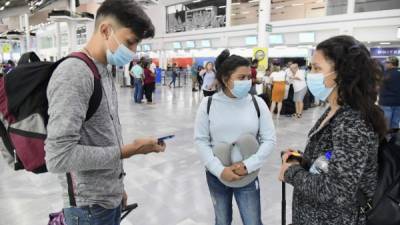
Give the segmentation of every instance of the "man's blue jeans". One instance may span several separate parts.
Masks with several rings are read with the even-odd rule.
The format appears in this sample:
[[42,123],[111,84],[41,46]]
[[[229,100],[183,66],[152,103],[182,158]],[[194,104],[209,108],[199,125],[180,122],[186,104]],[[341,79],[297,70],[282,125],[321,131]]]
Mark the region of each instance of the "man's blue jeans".
[[143,96],[143,88],[142,79],[139,79],[135,78],[134,89],[134,101],[137,103],[141,103]]
[[243,225],[262,225],[261,214],[260,193],[259,182],[258,178],[248,185],[244,187],[240,188],[231,188],[226,186],[218,180],[219,179],[207,171],[206,173],[207,181],[209,188],[212,200],[214,206],[215,216],[215,225],[230,225],[232,221],[232,201],[234,195],[238,206],[240,213],[242,219]]
[[381,107],[384,112],[385,117],[388,122],[389,128],[392,129],[396,128],[400,128],[400,106],[381,106]]
[[67,208],[63,209],[66,224],[69,225],[120,225],[121,210],[121,206],[119,206],[114,209],[106,209],[98,205],[91,206],[72,208]]

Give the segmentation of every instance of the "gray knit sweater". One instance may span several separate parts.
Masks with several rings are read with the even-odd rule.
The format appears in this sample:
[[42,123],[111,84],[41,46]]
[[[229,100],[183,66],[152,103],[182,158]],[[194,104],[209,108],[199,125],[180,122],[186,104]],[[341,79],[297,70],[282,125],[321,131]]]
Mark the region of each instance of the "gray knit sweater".
[[69,207],[66,188],[66,172],[72,172],[75,196],[78,206],[84,206],[98,204],[106,208],[115,208],[121,203],[123,191],[123,169],[120,150],[122,142],[121,128],[118,115],[117,95],[112,77],[105,65],[95,62],[102,79],[103,94],[101,103],[95,114],[87,122],[85,120],[90,98],[94,89],[94,80],[91,70],[82,60],[71,58],[61,63],[54,72],[48,86],[47,93],[49,104],[49,120],[47,128],[48,134],[45,147],[47,168],[51,172],[59,174],[60,179],[64,192],[65,207]]
[[308,172],[300,166],[293,166],[289,168],[285,174],[285,181],[294,186],[293,201],[293,225],[365,225],[365,215],[359,214],[359,208],[356,197],[357,190],[360,188],[368,197],[372,197],[376,187],[377,181],[377,156],[379,141],[377,135],[373,130],[361,117],[360,113],[352,109],[348,106],[343,106],[325,127],[318,131],[317,130],[320,125],[327,115],[330,109],[321,117],[310,132],[307,146],[304,153],[304,157],[312,162],[321,155],[330,150],[332,151],[332,157],[329,163],[329,171],[327,174],[315,175]]

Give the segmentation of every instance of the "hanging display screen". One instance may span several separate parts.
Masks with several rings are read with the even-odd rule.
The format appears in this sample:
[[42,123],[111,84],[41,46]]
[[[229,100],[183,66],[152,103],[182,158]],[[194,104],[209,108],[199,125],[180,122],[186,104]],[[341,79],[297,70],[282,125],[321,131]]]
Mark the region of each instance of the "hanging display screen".
[[181,32],[195,30],[213,28],[224,27],[226,18],[226,0],[203,0],[201,1],[192,1],[184,3],[168,6],[166,7],[167,15],[167,33]]

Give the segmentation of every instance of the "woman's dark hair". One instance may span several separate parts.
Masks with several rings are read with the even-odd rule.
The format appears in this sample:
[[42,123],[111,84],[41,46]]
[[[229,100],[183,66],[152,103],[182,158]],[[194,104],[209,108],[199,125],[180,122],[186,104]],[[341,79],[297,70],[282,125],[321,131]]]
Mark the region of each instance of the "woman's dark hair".
[[368,124],[372,126],[376,133],[382,138],[385,136],[387,129],[386,122],[382,111],[376,104],[378,94],[378,90],[382,77],[382,72],[375,60],[372,59],[366,46],[351,36],[342,35],[340,36],[333,37],[318,44],[316,50],[322,52],[325,58],[333,64],[337,75],[336,81],[338,88],[338,105],[349,105],[352,109],[360,111],[362,116]]
[[214,69],[214,63],[210,61],[206,63],[205,68],[207,70],[208,70],[208,66],[210,63],[213,67],[212,69],[215,73]]
[[128,28],[133,31],[139,40],[154,37],[155,32],[155,28],[150,19],[143,9],[136,1],[132,0],[105,0],[101,5],[97,12],[95,24],[97,30],[99,25],[105,17],[112,17],[116,19],[122,26]]
[[233,72],[239,67],[244,66],[249,67],[251,62],[247,59],[243,57],[236,55],[230,55],[229,49],[225,49],[217,58],[215,62],[216,73],[216,77],[220,84],[223,90],[224,89],[226,88],[225,82],[229,79]]

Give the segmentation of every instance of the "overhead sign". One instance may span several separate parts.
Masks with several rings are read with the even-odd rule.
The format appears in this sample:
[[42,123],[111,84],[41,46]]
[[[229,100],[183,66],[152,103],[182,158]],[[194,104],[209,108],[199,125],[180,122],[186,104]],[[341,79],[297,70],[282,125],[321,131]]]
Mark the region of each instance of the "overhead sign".
[[272,32],[272,25],[270,24],[266,24],[266,32]]
[[253,48],[253,58],[257,59],[259,62],[258,66],[259,64],[258,70],[265,71],[266,67],[267,69],[268,61],[268,48]]
[[5,53],[10,53],[11,51],[11,47],[12,49],[11,44],[7,43],[4,43],[2,46],[2,52]]
[[400,48],[371,48],[371,50],[370,51],[372,56],[380,56],[384,57],[389,56],[400,56]]

